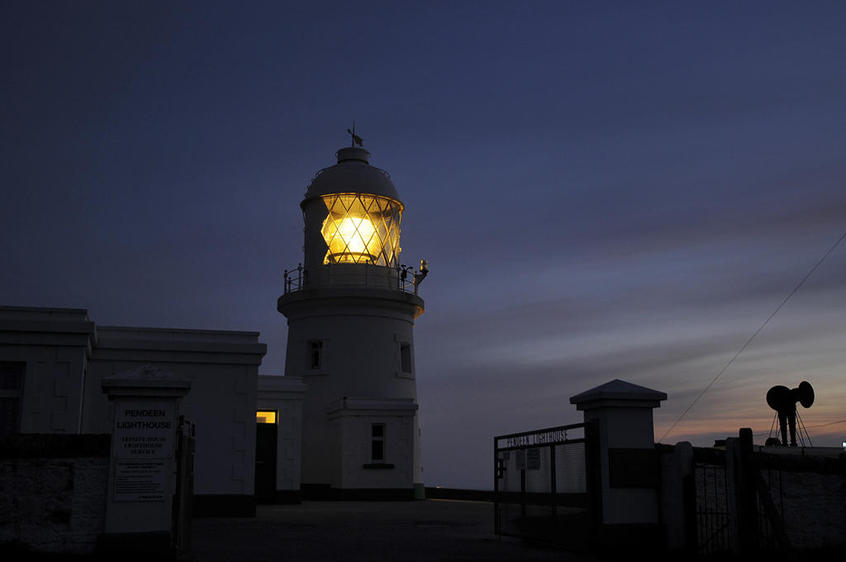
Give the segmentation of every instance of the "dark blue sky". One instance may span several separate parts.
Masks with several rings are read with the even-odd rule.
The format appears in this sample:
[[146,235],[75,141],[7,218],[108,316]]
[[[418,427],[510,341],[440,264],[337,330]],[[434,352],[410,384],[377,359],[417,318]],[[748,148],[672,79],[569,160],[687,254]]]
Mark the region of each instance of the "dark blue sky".
[[[354,119],[376,166],[389,170],[406,206],[402,243],[405,264],[426,256],[433,271],[420,290],[428,306],[416,327],[416,352],[427,485],[488,486],[491,435],[579,420],[567,397],[616,377],[668,392],[670,398],[656,414],[656,435],[664,432],[846,229],[846,9],[841,2],[591,3],[533,2],[437,3],[1,2],[0,9],[0,211],[2,303],[17,305],[86,307],[97,323],[260,331],[269,348],[261,372],[282,374],[285,322],[275,309],[283,269],[301,260],[302,222],[298,204],[314,172],[331,164]],[[763,399],[768,386],[809,380],[818,391],[817,405],[802,414],[818,444],[838,445],[846,435],[846,418],[846,289],[846,244],[837,248],[665,440],[707,444],[746,425],[765,437],[772,419]]]

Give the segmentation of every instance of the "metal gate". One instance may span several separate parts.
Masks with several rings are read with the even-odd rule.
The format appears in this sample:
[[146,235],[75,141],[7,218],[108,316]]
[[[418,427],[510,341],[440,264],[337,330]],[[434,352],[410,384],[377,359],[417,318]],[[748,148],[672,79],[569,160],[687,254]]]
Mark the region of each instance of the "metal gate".
[[727,473],[725,451],[713,449],[694,449],[693,481],[695,490],[694,499],[696,523],[696,549],[699,556],[704,557],[726,552],[730,550],[734,540],[734,516],[730,509],[733,503],[734,490],[729,490],[729,477]]
[[494,492],[495,532],[500,535],[514,536],[579,547],[586,536],[589,523],[587,510],[588,506],[585,437],[585,424],[580,423],[494,437]]

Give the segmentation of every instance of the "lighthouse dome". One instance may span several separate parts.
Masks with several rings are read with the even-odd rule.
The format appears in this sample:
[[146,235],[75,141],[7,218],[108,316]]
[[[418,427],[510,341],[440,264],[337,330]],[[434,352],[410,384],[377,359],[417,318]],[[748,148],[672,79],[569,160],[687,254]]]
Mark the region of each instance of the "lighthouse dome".
[[336,193],[364,193],[387,197],[399,202],[399,196],[387,172],[369,164],[370,153],[365,149],[358,147],[345,147],[336,152],[338,163],[317,173],[309,186],[305,195],[305,200]]

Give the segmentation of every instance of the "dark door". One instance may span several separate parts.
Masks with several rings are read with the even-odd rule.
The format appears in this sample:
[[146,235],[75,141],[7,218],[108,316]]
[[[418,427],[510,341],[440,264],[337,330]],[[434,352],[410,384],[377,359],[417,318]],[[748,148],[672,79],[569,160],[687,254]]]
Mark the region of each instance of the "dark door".
[[255,493],[257,502],[266,503],[273,503],[276,498],[276,467],[277,445],[277,425],[273,423],[257,423],[256,448]]

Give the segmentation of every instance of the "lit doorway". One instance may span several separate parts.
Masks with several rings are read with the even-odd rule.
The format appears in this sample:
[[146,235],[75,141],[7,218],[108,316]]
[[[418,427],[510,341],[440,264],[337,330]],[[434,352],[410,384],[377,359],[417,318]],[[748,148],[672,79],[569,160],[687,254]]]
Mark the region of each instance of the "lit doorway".
[[258,410],[256,416],[256,441],[255,494],[257,503],[274,503],[276,499],[277,437],[277,412],[273,410]]

